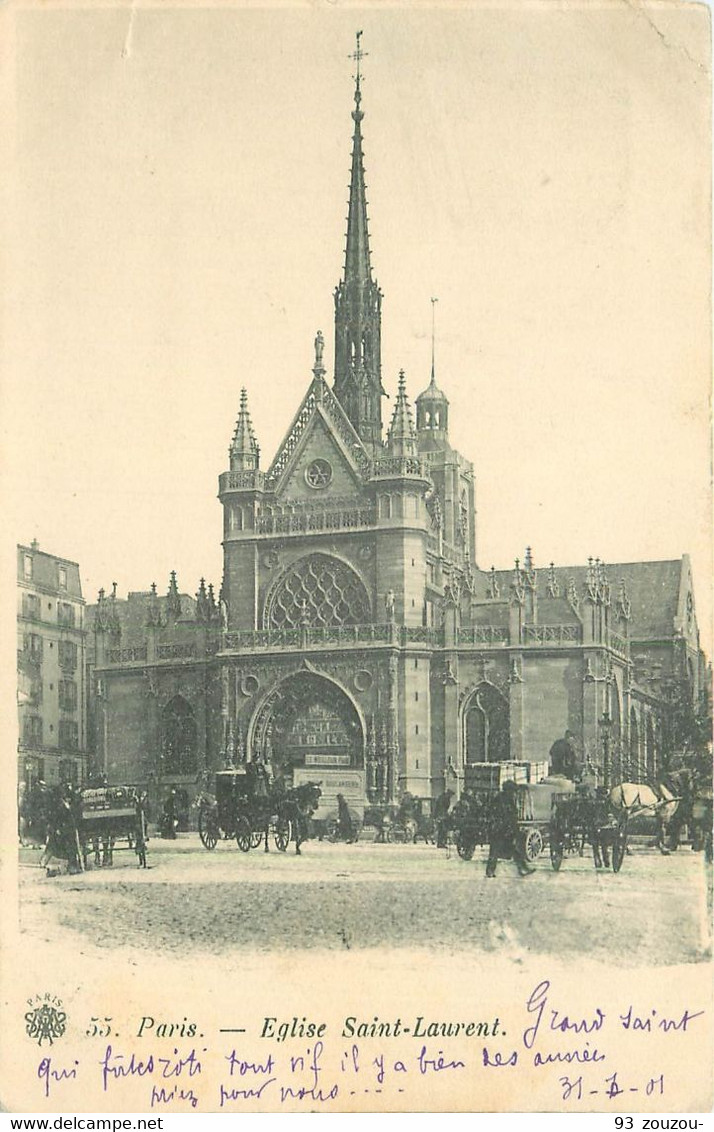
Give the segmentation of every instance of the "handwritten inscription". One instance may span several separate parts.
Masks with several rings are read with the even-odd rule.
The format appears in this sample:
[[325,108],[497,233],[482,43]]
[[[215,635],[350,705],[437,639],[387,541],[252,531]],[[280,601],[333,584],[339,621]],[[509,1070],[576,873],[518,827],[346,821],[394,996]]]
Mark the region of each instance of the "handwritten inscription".
[[[443,1022],[420,1015],[385,1020],[378,1017],[362,1022],[352,1014],[338,1024],[296,1016],[288,1020],[266,1015],[241,1043],[228,1050],[159,1040],[198,1036],[198,1023],[186,1019],[168,1024],[145,1013],[134,1030],[134,1046],[104,1041],[102,1055],[83,1063],[46,1056],[39,1058],[36,1074],[42,1097],[69,1104],[94,1079],[114,1107],[120,1107],[129,1086],[139,1086],[150,1109],[219,1111],[296,1109],[339,1111],[349,1098],[365,1094],[405,1094],[428,1079],[450,1082],[462,1076],[472,1082],[476,1101],[479,1074],[511,1077],[535,1070],[555,1101],[594,1106],[600,1097],[609,1104],[632,1107],[640,1097],[664,1097],[667,1067],[656,1060],[662,1057],[662,1045],[681,1047],[696,1035],[707,1012],[684,1003],[674,1012],[630,1002],[611,1004],[581,996],[577,1008],[545,977],[523,998],[520,1010],[502,1024],[498,1016],[487,1021]],[[626,1073],[613,1051],[621,1048],[623,1037],[637,1044],[637,1074]],[[94,1020],[86,1033],[100,1039],[113,1019]],[[647,1064],[647,1048],[653,1049],[652,1064]]]

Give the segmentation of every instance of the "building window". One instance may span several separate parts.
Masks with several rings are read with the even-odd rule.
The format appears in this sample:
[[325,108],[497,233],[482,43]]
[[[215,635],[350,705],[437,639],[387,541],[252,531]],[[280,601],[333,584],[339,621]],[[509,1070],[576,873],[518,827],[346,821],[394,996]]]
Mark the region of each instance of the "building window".
[[419,693],[417,690],[415,693],[415,702],[418,702],[419,698]]
[[33,663],[40,663],[42,659],[43,649],[43,639],[39,634],[33,633],[27,633],[24,638],[24,651],[27,659]]
[[326,487],[330,484],[333,474],[332,467],[327,459],[317,458],[310,463],[305,472],[305,478],[307,485],[314,489],[321,489]]
[[466,764],[507,761],[510,753],[509,709],[507,701],[494,687],[486,683],[482,683],[470,700],[465,715]]
[[36,594],[23,594],[22,601],[22,606],[23,616],[29,619],[39,620],[41,616],[40,599]]
[[58,623],[63,626],[74,627],[75,625],[75,609],[73,605],[63,602],[58,602],[57,610],[58,616]]
[[24,721],[23,736],[25,743],[34,746],[41,746],[43,739],[43,722],[41,717],[37,716],[26,716]]
[[370,603],[365,587],[356,573],[341,561],[319,554],[299,561],[286,574],[269,600],[269,609],[266,628],[291,628],[366,624],[371,620]]
[[72,671],[76,669],[77,665],[77,647],[75,643],[70,641],[60,641],[58,646],[59,650],[59,664],[61,668],[67,671]]
[[77,684],[73,681],[63,680],[59,682],[59,710],[72,712],[77,710]]
[[72,720],[60,720],[59,727],[59,746],[66,749],[78,749],[78,725],[76,721]]
[[415,726],[415,734],[418,735],[419,733],[419,726],[417,723]]
[[31,555],[25,553],[23,563],[23,571],[25,579],[32,579],[33,575],[33,560]]
[[67,569],[63,566],[59,566],[59,588],[65,590],[67,589]]

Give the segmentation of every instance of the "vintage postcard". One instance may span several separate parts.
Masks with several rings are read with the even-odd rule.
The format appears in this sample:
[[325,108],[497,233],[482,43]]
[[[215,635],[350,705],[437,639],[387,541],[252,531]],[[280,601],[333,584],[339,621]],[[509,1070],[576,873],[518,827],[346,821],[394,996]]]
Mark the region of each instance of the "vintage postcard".
[[4,169],[3,452],[8,653],[16,638],[17,678],[6,682],[3,805],[0,1103],[8,1113],[81,1114],[87,1128],[107,1113],[129,1114],[124,1127],[156,1128],[171,1114],[348,1112],[610,1113],[706,1113],[712,1109],[712,874],[710,370],[710,9],[697,3],[249,4],[17,3],[0,12]]

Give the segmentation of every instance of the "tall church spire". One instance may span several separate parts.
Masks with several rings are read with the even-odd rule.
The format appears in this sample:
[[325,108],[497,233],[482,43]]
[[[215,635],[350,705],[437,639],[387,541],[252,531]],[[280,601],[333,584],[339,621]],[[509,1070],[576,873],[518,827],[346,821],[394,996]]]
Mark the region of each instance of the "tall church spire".
[[352,116],[354,125],[351,174],[344,273],[335,293],[335,393],[363,442],[374,448],[382,443],[381,398],[384,394],[381,382],[381,345],[380,336],[381,292],[372,277],[370,254],[361,125],[363,119],[360,64],[365,53],[361,50],[361,30],[357,35],[356,52],[351,56],[356,62],[354,105]]
[[371,280],[371,268],[368,229],[366,193],[362,145],[361,124],[365,113],[360,109],[361,99],[361,83],[360,62],[364,55],[360,47],[360,37],[362,33],[357,32],[357,49],[354,55],[357,65],[355,80],[355,107],[352,113],[354,124],[353,145],[348,220],[345,260],[345,280],[352,280],[364,283]]

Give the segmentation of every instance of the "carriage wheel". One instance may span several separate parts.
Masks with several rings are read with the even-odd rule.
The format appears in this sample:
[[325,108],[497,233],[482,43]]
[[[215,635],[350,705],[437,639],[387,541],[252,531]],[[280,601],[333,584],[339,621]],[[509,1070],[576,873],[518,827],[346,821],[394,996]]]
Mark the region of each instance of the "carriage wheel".
[[552,868],[556,871],[560,870],[563,861],[564,853],[564,846],[562,841],[558,838],[551,837],[550,844],[550,856]]
[[457,853],[462,860],[471,860],[473,857],[475,849],[475,841],[470,838],[464,838],[459,835],[457,839]]
[[243,852],[247,852],[251,849],[254,835],[249,818],[242,816],[237,819],[235,837],[239,849]]
[[407,839],[407,832],[404,826],[395,824],[392,824],[387,831],[387,840],[389,843],[400,844],[404,843]]
[[216,816],[214,810],[201,810],[199,813],[199,833],[200,839],[204,847],[209,850],[214,850],[219,838],[219,830]]
[[282,852],[286,851],[292,838],[292,822],[286,817],[279,817],[276,823],[275,828],[274,836],[276,848]]
[[324,829],[324,836],[327,841],[334,844],[338,839],[338,831],[339,829],[337,819],[331,818],[326,821]]
[[533,828],[526,831],[523,844],[524,855],[527,862],[531,862],[537,859],[543,848],[543,836],[538,828]]
[[250,848],[254,849],[260,846],[264,837],[264,830],[257,828],[255,829],[251,828],[250,843]]
[[612,864],[613,872],[618,873],[621,868],[625,858],[627,843],[627,831],[626,824],[623,823],[618,826],[612,846]]

